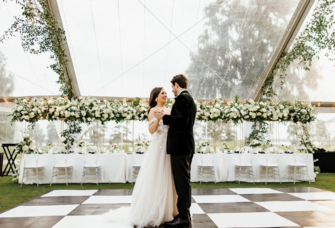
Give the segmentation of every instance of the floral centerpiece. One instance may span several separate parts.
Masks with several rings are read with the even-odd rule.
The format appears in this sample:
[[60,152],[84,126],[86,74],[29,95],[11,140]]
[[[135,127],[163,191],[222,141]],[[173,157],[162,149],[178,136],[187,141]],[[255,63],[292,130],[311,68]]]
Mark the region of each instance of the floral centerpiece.
[[136,142],[134,146],[135,146],[134,151],[137,153],[144,153],[146,145],[147,146],[149,146],[149,142],[145,140],[138,140],[140,141]]
[[16,153],[27,153],[25,154],[35,153],[36,146],[34,142],[29,134],[25,134],[23,140],[24,141],[22,141],[16,145]]
[[223,142],[223,145],[219,147],[220,152],[221,151],[225,151],[225,150],[229,151],[230,148],[228,146],[226,142]]
[[81,140],[77,142],[77,148],[79,148],[79,150],[81,153],[85,153],[86,149],[88,145],[88,142],[84,141],[85,140]]
[[256,139],[255,139],[251,141],[249,145],[249,146],[254,148],[262,146],[262,142]]
[[196,152],[201,153],[214,153],[214,151],[213,147],[211,147],[209,142],[201,142],[197,144],[196,147]]
[[118,145],[115,143],[113,143],[110,148],[110,151],[113,153],[118,153],[119,151]]

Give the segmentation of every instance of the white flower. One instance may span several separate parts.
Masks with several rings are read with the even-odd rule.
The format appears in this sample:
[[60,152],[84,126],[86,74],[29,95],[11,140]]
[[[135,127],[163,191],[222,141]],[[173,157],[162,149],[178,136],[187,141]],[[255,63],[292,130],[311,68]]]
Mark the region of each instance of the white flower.
[[53,108],[49,109],[49,113],[52,114],[55,110],[56,109]]
[[26,151],[30,148],[26,145],[22,147],[23,152],[24,151]]
[[264,118],[267,118],[267,114],[265,112],[263,115]]
[[210,113],[208,112],[206,112],[204,113],[206,117],[210,116]]
[[59,116],[60,112],[59,114],[59,111],[57,111],[53,114],[56,116]]
[[33,118],[35,116],[34,112],[31,112],[29,116],[31,118]]
[[95,114],[96,117],[100,117],[100,111],[96,111]]
[[65,116],[66,118],[70,117],[71,113],[67,111],[65,111]]
[[108,114],[105,113],[102,115],[104,119],[107,119],[108,118]]
[[81,115],[84,116],[86,116],[86,111],[81,111]]

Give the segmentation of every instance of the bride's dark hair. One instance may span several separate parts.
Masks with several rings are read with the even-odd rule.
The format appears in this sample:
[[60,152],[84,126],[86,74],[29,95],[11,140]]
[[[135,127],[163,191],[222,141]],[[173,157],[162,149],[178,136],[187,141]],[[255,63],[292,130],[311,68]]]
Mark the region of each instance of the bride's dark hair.
[[156,87],[154,88],[153,88],[150,94],[149,102],[149,106],[148,113],[149,115],[150,110],[157,105],[156,99],[160,93],[163,88],[164,87]]

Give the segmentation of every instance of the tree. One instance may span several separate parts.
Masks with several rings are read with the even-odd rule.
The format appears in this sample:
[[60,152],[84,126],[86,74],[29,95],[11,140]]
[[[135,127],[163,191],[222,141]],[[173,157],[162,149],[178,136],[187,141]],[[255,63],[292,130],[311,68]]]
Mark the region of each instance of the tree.
[[[279,1],[277,0],[252,0],[248,1],[234,0],[218,0],[208,5],[205,9],[205,15],[207,19],[203,33],[198,38],[198,43],[197,50],[191,57],[191,62],[186,72],[189,76],[189,90],[193,96],[201,98],[219,98],[232,97],[238,94],[243,98],[248,98],[253,95],[256,86],[277,47],[284,32],[289,22],[290,15],[293,15],[296,5],[296,1],[286,0]],[[290,11],[280,10],[283,6]],[[295,82],[296,85],[301,82]]]
[[123,142],[131,142],[131,141],[126,139],[127,128],[128,130],[128,135],[132,133],[131,132],[127,126],[119,124],[117,124],[112,130],[112,134],[110,134],[110,143],[117,143],[117,144],[121,143],[122,140],[121,139],[123,134]]
[[59,141],[59,136],[57,132],[56,127],[54,122],[49,122],[47,126],[47,141],[48,145],[49,143],[51,144],[55,143]]
[[32,132],[32,136],[35,141],[37,145],[42,145],[44,141],[46,135],[44,133],[43,129],[40,128],[40,124],[38,123],[37,122]]
[[12,94],[15,88],[14,80],[14,76],[13,73],[9,72],[8,71],[6,68],[6,59],[0,50],[0,96],[8,96]]
[[288,138],[290,141],[291,139],[291,144],[294,145],[298,144],[299,141],[298,140],[296,136],[296,135],[299,130],[299,125],[294,123],[292,123],[290,122],[287,128]]

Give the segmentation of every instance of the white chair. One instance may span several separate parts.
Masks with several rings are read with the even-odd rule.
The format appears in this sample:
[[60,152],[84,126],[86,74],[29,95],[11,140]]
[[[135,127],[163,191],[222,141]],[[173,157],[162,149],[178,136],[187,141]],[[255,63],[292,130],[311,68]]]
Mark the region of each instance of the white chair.
[[[57,177],[60,176],[64,176],[66,180],[66,186],[68,186],[68,176],[70,173],[72,178],[73,170],[73,166],[68,164],[68,157],[69,155],[67,153],[63,154],[53,153],[52,155],[53,159],[52,178],[51,176],[50,187],[52,184],[53,179],[55,176],[57,181]],[[64,173],[65,174],[61,175],[61,171],[64,171]]]
[[[94,175],[95,173],[96,181],[97,186],[101,176],[101,166],[99,165],[98,164],[99,153],[96,152],[92,154],[90,153],[84,154],[84,162],[82,180],[81,185],[86,182],[86,175]],[[89,170],[95,170],[95,172],[90,173]]]
[[294,185],[297,180],[296,178],[297,174],[301,177],[301,181],[306,174],[310,185],[311,179],[309,173],[308,164],[307,166],[308,158],[309,153],[295,153],[293,154],[294,158],[294,164],[292,164],[288,165],[288,172],[291,173],[292,168],[293,170],[293,179]]
[[39,163],[39,156],[40,156],[38,152],[33,152],[35,153],[29,154],[23,153],[22,157],[23,161],[23,167],[24,165],[21,185],[23,184],[26,177],[33,176],[36,180],[37,186],[39,186],[40,178],[42,176],[44,176],[44,166],[40,164]]
[[240,185],[240,179],[242,174],[246,174],[248,176],[248,180],[250,183],[250,179],[252,176],[253,184],[254,184],[253,166],[252,165],[253,158],[253,154],[245,154],[239,153],[239,163],[235,165],[235,180],[237,175],[237,180]]
[[134,183],[136,170],[137,169],[139,170],[141,167],[144,160],[145,154],[138,154],[134,152],[132,153],[133,159],[133,170],[131,183],[133,184]]
[[265,184],[267,184],[267,181],[269,170],[273,172],[272,173],[275,181],[275,176],[277,175],[280,181],[280,185],[281,184],[281,180],[280,169],[278,163],[279,163],[280,155],[278,154],[265,154],[266,158],[266,163],[260,165],[260,175],[261,177],[261,172],[265,167]]
[[[201,184],[203,175],[203,170],[204,168],[211,171],[211,173],[213,180],[215,183],[216,184],[215,172],[215,168],[214,164],[215,154],[200,154],[200,163],[198,166],[198,179],[200,180],[200,184]],[[208,172],[207,174],[209,174]]]

